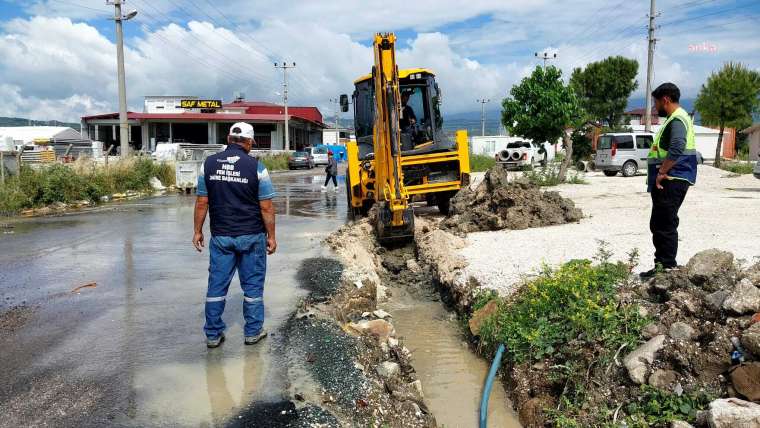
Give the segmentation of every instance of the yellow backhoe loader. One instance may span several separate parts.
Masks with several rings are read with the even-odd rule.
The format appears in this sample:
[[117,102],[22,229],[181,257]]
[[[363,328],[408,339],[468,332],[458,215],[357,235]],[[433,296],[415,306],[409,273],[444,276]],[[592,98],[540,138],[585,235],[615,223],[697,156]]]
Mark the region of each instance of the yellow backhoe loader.
[[[461,187],[469,184],[470,165],[466,130],[456,131],[453,141],[445,136],[442,129],[443,120],[440,111],[441,93],[432,70],[421,68],[398,70],[395,54],[396,36],[392,33],[377,33],[373,41],[374,63],[371,74],[360,77],[354,83],[353,101],[356,141],[347,144],[348,165],[346,175],[348,207],[352,216],[365,215],[373,205],[378,204],[376,232],[379,241],[384,244],[412,239],[414,229],[414,216],[411,202],[424,200],[430,205],[437,205],[443,213],[448,213],[449,200]],[[347,95],[341,95],[342,112],[348,111],[349,101]]]

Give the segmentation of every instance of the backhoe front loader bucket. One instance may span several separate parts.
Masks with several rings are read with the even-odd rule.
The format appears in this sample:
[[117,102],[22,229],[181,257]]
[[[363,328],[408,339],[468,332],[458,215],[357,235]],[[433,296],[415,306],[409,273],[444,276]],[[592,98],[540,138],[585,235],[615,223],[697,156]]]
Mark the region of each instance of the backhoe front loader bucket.
[[393,215],[386,203],[382,206],[378,207],[377,222],[375,226],[377,238],[381,245],[398,244],[403,244],[411,241],[414,237],[414,216],[412,207],[407,208],[402,212],[403,220],[403,224],[398,226],[392,225]]

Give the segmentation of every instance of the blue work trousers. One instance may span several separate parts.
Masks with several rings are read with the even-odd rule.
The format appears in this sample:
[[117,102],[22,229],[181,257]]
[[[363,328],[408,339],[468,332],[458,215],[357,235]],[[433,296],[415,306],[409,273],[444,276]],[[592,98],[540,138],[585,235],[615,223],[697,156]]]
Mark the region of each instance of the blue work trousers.
[[208,285],[205,307],[205,313],[206,321],[204,330],[208,338],[216,338],[225,331],[226,326],[222,318],[229,286],[236,270],[239,278],[244,295],[243,300],[243,313],[245,321],[244,336],[256,336],[263,328],[264,316],[263,292],[266,272],[266,233],[259,233],[232,237],[228,236],[212,236],[209,247],[210,251],[210,259]]

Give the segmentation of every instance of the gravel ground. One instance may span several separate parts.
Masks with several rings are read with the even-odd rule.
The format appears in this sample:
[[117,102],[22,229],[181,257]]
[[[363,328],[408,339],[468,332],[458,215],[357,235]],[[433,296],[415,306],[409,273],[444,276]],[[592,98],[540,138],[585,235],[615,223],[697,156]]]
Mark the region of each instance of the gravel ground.
[[[600,239],[607,242],[616,259],[624,259],[629,251],[637,247],[640,254],[640,270],[651,269],[654,251],[649,230],[651,200],[645,185],[646,176],[641,175],[630,178],[604,176],[600,171],[586,174],[587,185],[561,185],[552,189],[573,200],[586,216],[578,223],[531,229],[472,233],[467,236],[468,245],[458,251],[470,263],[465,270],[466,274],[478,280],[484,286],[508,295],[521,279],[536,272],[543,263],[554,265],[576,258],[592,258],[597,252]],[[760,182],[751,175],[733,176],[729,173],[709,166],[699,166],[698,184],[691,188],[680,211],[679,263],[684,263],[696,253],[704,249],[717,248],[733,252],[737,258],[751,261],[760,256],[760,240],[757,233],[760,204]],[[472,187],[482,179],[482,174],[474,174]]]

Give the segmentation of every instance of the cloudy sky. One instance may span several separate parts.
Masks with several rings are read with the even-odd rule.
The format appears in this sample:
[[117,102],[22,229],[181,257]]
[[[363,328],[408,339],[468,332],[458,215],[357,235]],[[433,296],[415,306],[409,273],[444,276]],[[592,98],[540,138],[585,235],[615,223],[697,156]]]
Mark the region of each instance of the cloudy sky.
[[[639,89],[634,96],[643,97],[646,63],[646,27],[649,1],[551,0],[387,1],[187,0],[126,0],[125,10],[138,9],[138,17],[125,23],[128,103],[130,110],[141,110],[143,95],[192,95],[230,100],[236,91],[244,92],[249,100],[279,101],[282,76],[273,66],[273,61],[295,61],[297,66],[290,76],[290,104],[317,105],[327,117],[335,113],[329,99],[351,91],[353,79],[368,72],[372,62],[371,37],[375,31],[395,31],[399,38],[397,57],[401,67],[427,66],[437,72],[444,95],[444,111],[451,113],[479,110],[476,99],[486,97],[494,100],[493,107],[522,78],[541,62],[534,57],[534,52],[558,53],[554,62],[567,76],[573,68],[614,54],[639,59]],[[0,115],[77,121],[80,115],[116,111],[117,95],[114,35],[113,8],[101,0],[0,0]],[[659,0],[654,82],[673,81],[681,87],[685,98],[693,98],[707,75],[727,61],[739,61],[760,70],[760,0]]]

